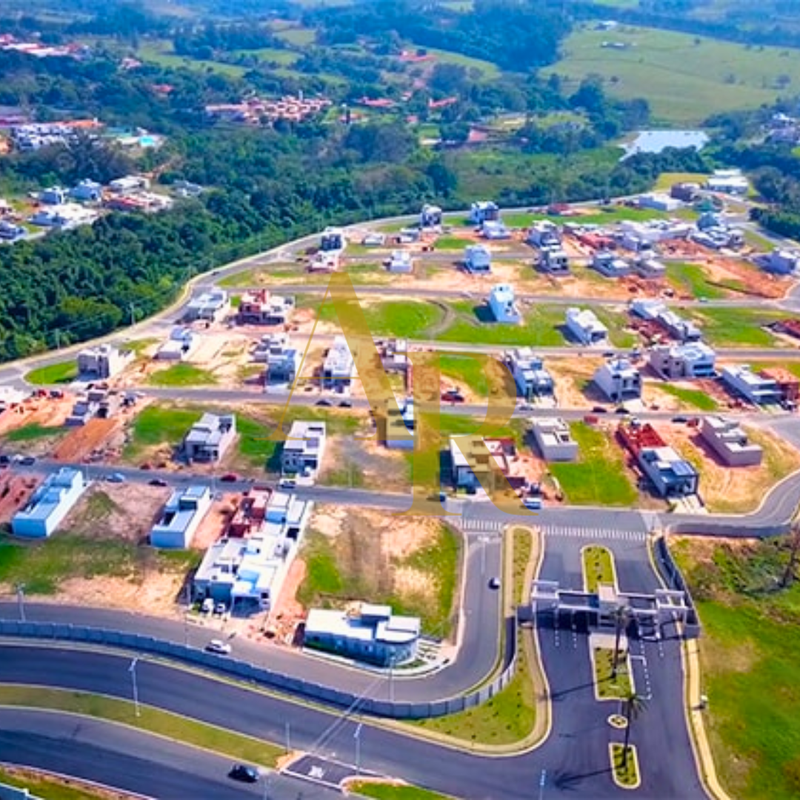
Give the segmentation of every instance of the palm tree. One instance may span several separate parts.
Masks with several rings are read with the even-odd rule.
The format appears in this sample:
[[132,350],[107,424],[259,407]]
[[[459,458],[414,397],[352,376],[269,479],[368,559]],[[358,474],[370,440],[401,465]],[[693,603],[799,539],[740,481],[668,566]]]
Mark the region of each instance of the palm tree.
[[614,680],[617,676],[620,652],[620,643],[622,631],[626,629],[630,620],[631,610],[628,606],[621,605],[615,608],[613,615],[615,626],[615,644],[611,679]]
[[633,720],[637,718],[646,708],[647,702],[645,698],[632,689],[623,697],[623,714],[626,720],[625,735],[623,750],[623,759],[622,768],[626,767],[629,748],[630,734]]

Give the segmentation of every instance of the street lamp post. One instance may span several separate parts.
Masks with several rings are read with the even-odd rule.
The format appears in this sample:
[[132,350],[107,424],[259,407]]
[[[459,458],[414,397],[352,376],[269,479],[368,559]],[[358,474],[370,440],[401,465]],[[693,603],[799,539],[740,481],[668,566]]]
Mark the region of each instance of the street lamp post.
[[359,723],[356,728],[354,733],[355,745],[355,759],[356,775],[360,775],[360,760],[361,756],[360,749],[360,735],[362,727],[362,723]]
[[539,785],[539,800],[543,800],[544,794],[544,790],[546,783],[546,770],[542,768]]
[[134,657],[129,667],[129,673],[131,674],[133,698],[135,709],[135,716],[139,718],[140,714],[138,691],[136,671],[136,667],[139,659]]
[[19,613],[19,617],[21,622],[25,622],[26,620],[24,605],[24,596],[25,584],[21,583],[17,585],[17,597]]

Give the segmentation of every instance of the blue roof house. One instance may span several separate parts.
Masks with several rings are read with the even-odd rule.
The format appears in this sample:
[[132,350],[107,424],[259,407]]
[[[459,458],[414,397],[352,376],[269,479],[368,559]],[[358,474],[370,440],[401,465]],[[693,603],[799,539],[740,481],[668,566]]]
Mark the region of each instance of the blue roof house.
[[82,473],[78,470],[66,467],[47,476],[41,485],[35,490],[26,506],[18,511],[12,518],[12,530],[14,535],[35,538],[48,538],[71,509],[86,487]]
[[194,485],[182,490],[174,491],[165,505],[160,519],[152,528],[150,534],[150,544],[157,548],[179,549],[188,547],[200,523],[211,505],[211,495],[208,486]]

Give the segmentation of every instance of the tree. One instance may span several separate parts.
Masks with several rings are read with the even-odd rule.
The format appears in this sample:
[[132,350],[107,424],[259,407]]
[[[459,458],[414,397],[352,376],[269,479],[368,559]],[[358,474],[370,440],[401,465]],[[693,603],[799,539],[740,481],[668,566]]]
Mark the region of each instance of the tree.
[[632,723],[638,716],[646,710],[647,702],[645,698],[634,690],[632,688],[623,699],[623,714],[626,721],[624,745],[623,746],[623,768],[627,766],[630,738]]
[[615,634],[615,642],[613,664],[611,678],[615,679],[617,675],[620,652],[620,644],[622,632],[627,626],[631,618],[631,609],[627,606],[617,606],[614,612]]
[[789,560],[787,564],[780,583],[781,588],[785,588],[791,584],[795,578],[795,574],[797,565],[798,554],[800,551],[800,524],[794,522],[790,535],[790,551]]

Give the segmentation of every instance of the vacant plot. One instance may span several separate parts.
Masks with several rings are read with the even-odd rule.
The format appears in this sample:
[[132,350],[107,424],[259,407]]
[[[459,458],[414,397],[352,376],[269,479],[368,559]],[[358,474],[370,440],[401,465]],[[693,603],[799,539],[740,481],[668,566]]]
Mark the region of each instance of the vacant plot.
[[171,405],[153,404],[142,410],[134,420],[130,433],[130,440],[123,453],[123,457],[129,460],[139,458],[147,452],[166,447],[172,452],[180,443],[190,428],[202,415],[202,410],[195,408],[178,407]]
[[[412,301],[387,301],[369,304],[365,303],[361,306],[371,334],[379,336],[395,336],[407,338],[424,338],[431,327],[440,322],[444,316],[443,310],[436,304]],[[319,321],[333,322],[338,320],[333,304],[327,302],[319,307],[318,314]]]
[[[626,99],[647,97],[655,119],[663,123],[696,125],[715,113],[756,107],[771,103],[785,91],[780,84],[788,78],[790,87],[800,82],[800,67],[794,51],[771,47],[753,47],[658,29],[621,26],[612,31],[597,31],[584,27],[568,37],[563,48],[564,58],[548,70],[577,83],[591,73],[599,75],[606,81],[607,90],[614,96]],[[622,47],[603,47],[603,42],[619,43]]]
[[703,690],[709,698],[705,721],[719,777],[730,796],[742,800],[768,800],[800,796],[800,778],[797,767],[800,744],[800,660],[800,583],[788,568],[791,546],[785,537],[756,542],[736,540],[722,541],[697,538],[677,539],[671,547],[695,597],[703,628],[700,649]]
[[442,353],[439,357],[439,362],[442,375],[458,384],[463,384],[476,394],[482,397],[487,396],[488,386],[485,366],[481,360],[467,356],[454,355]]
[[665,172],[660,174],[654,187],[655,191],[668,191],[673,184],[680,183],[695,183],[703,185],[709,176],[704,173],[680,172]]
[[626,472],[623,454],[608,434],[583,423],[574,423],[571,427],[573,437],[579,444],[579,460],[574,463],[553,463],[549,465],[550,470],[560,484],[569,502],[578,505],[606,505],[629,506],[636,502],[637,494]]
[[704,338],[709,344],[719,347],[766,347],[781,346],[781,340],[763,327],[786,317],[785,313],[761,309],[737,308],[705,308],[701,309],[692,309],[687,312],[702,329]]
[[29,383],[36,385],[50,385],[70,383],[78,378],[77,362],[72,360],[49,365],[34,369],[25,375],[25,380]]
[[726,281],[712,281],[702,265],[697,264],[673,262],[667,265],[667,279],[679,292],[686,293],[696,298],[719,299],[728,297],[733,293],[743,293],[746,288],[743,282],[733,279]]
[[524,324],[518,325],[497,323],[490,320],[488,308],[482,304],[477,306],[469,302],[457,302],[450,304],[456,319],[436,338],[445,341],[509,345],[525,343],[531,346],[559,346],[565,344],[562,329],[564,318],[563,308],[555,306],[536,305],[525,317]]
[[435,518],[407,520],[386,516],[370,510],[324,507],[317,509],[301,553],[308,570],[296,597],[305,606],[342,607],[349,602],[365,600],[392,605],[394,612],[421,616],[423,632],[446,639],[452,628],[455,597],[459,574],[461,545],[459,537]]
[[72,429],[58,444],[53,451],[52,456],[55,460],[66,462],[81,461],[89,455],[100,448],[102,444],[106,442],[121,422],[117,419],[111,418],[107,419],[93,418],[84,425]]
[[695,409],[703,411],[715,411],[718,407],[717,401],[711,396],[701,390],[676,385],[669,383],[658,383],[657,390],[667,394],[679,400],[682,405],[690,409]]
[[215,384],[217,380],[211,372],[186,363],[178,363],[154,372],[148,378],[148,383],[153,386],[172,387],[183,387]]

